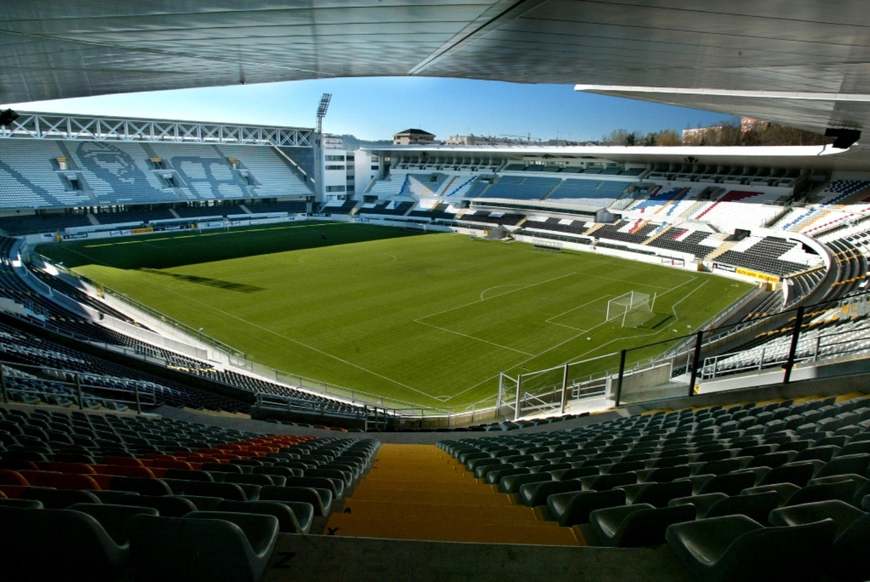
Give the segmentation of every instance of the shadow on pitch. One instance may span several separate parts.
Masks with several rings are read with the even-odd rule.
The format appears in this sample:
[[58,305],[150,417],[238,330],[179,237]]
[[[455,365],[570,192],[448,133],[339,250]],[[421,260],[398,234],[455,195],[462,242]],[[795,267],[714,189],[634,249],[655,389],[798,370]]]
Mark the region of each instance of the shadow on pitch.
[[276,253],[359,243],[392,238],[428,236],[430,232],[361,224],[347,225],[343,223],[298,223],[297,225],[273,227],[251,230],[208,231],[196,234],[188,232],[153,237],[149,235],[108,241],[63,242],[59,244],[41,245],[38,250],[71,268],[87,265],[100,265],[120,269],[166,269],[239,258],[262,256]]
[[201,285],[243,293],[253,293],[265,290],[265,288],[261,287],[206,277],[195,276],[168,272],[150,268],[142,268],[141,271],[164,276],[191,283]]

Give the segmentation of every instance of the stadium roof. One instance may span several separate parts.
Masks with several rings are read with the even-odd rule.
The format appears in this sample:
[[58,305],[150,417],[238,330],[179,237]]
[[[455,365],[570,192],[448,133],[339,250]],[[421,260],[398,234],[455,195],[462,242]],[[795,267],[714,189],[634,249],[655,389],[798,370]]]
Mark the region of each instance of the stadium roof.
[[538,146],[534,145],[502,146],[472,145],[371,145],[361,149],[377,152],[389,152],[394,155],[404,153],[415,155],[420,153],[485,157],[490,156],[497,159],[519,159],[528,157],[596,159],[618,162],[652,163],[659,162],[685,162],[689,158],[696,158],[700,163],[737,166],[793,167],[838,170],[870,171],[870,155],[865,147],[858,145],[846,150],[829,146],[724,146],[654,146]]
[[394,136],[411,135],[430,136],[434,137],[434,134],[421,129],[413,128],[409,128],[395,133]]
[[759,117],[817,130],[833,126],[862,128],[870,125],[870,16],[863,0],[797,0],[770,2],[751,0],[481,0],[309,0],[288,5],[269,0],[213,0],[126,2],[11,0],[5,3],[0,35],[4,65],[0,71],[0,101],[13,102],[136,91],[329,77],[385,75],[449,76],[524,82],[569,83],[600,92]]

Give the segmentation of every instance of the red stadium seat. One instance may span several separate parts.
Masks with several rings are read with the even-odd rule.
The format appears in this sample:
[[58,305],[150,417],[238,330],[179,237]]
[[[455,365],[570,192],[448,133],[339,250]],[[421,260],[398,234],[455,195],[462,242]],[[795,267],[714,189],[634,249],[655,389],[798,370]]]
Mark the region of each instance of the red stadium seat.
[[7,498],[16,499],[21,497],[26,490],[30,488],[28,485],[0,485],[0,490]]
[[74,489],[97,490],[101,489],[97,481],[90,476],[86,475],[72,474],[66,474],[57,472],[24,470],[20,472],[32,486],[53,487],[60,489]]
[[103,458],[103,462],[106,464],[122,466],[144,466],[141,460],[137,458],[118,456],[108,456]]
[[0,485],[18,485],[25,486],[29,485],[27,479],[17,471],[5,469],[0,469]]
[[135,477],[154,478],[155,475],[151,468],[140,466],[135,466],[113,465],[105,464],[107,465],[94,465],[95,470],[101,474],[108,475]]
[[41,470],[63,472],[61,473],[82,474],[90,475],[97,473],[92,466],[84,463],[58,462],[49,462],[47,463],[38,463],[39,469]]

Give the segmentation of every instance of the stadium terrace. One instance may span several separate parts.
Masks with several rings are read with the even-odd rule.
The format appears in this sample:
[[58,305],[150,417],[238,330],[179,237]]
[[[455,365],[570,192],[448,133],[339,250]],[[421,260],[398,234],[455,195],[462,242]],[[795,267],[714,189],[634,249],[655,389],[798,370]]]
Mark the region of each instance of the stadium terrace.
[[[4,580],[176,581],[393,580],[797,581],[844,582],[870,579],[870,287],[870,153],[861,142],[870,90],[859,64],[866,41],[863,5],[796,6],[787,19],[759,3],[704,9],[559,1],[340,7],[323,2],[292,9],[252,2],[220,10],[192,1],[184,13],[72,3],[65,7],[13,2],[9,9],[8,67],[0,71],[0,95],[19,100],[348,75],[431,75],[579,84],[575,89],[746,115],[828,135],[830,145],[781,147],[440,145],[423,129],[405,129],[392,144],[362,144],[322,130],[331,95],[323,94],[313,128],[13,111],[0,111],[0,530],[0,577]],[[239,36],[259,39],[257,46],[237,46]]]

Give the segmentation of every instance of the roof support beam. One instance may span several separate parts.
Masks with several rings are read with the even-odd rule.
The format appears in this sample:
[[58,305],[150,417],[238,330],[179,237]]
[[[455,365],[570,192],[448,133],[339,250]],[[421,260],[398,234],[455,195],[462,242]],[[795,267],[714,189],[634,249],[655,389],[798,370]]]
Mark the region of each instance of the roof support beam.
[[409,70],[408,75],[425,75],[426,68],[453,52],[461,48],[476,37],[497,26],[505,19],[514,18],[546,0],[501,0],[487,10],[476,20],[467,26],[448,41]]

